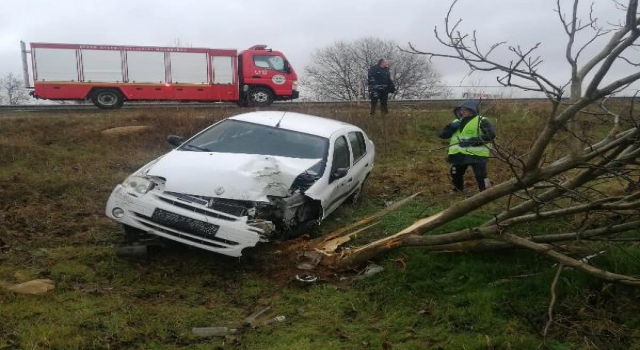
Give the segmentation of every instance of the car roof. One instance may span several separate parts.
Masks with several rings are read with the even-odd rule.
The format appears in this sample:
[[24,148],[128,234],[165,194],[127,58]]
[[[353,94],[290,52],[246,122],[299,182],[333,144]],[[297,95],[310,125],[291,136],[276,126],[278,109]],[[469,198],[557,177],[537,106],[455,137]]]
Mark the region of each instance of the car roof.
[[257,111],[234,116],[228,119],[248,122],[275,127],[279,123],[279,127],[283,129],[297,131],[328,138],[337,131],[346,128],[353,128],[361,130],[354,125],[339,121],[300,113],[284,111]]

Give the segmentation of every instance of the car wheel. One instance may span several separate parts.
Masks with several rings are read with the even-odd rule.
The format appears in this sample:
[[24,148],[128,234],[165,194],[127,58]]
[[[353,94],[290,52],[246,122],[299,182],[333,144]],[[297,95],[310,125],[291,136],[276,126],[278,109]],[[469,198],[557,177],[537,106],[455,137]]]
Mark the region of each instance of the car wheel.
[[118,90],[112,89],[99,89],[93,93],[92,102],[98,107],[104,109],[116,109],[121,107],[124,103],[124,99],[122,95]]
[[280,232],[276,235],[276,239],[283,240],[289,240],[294,239],[301,236],[305,234],[312,236],[314,236],[314,230],[318,223],[316,219],[303,222],[299,223],[295,226],[288,229]]
[[123,225],[124,233],[125,240],[130,243],[132,242],[136,242],[140,240],[149,236],[146,232],[140,229],[127,225]]
[[256,88],[252,88],[248,93],[247,97],[249,105],[256,107],[264,107],[268,106],[272,104],[274,98],[272,93],[269,89],[265,88],[258,87]]
[[361,200],[364,185],[366,180],[363,180],[357,188],[350,196],[347,201],[349,204],[354,205],[358,204]]

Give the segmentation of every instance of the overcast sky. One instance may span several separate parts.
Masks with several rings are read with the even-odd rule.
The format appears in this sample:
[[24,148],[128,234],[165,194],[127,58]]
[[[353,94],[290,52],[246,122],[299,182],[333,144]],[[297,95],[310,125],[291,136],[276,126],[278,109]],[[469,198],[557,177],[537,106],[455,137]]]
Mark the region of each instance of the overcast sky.
[[[267,44],[272,48],[283,51],[301,76],[304,66],[310,63],[312,51],[340,40],[353,40],[368,36],[394,40],[402,44],[410,42],[420,49],[438,52],[447,52],[435,39],[433,31],[435,26],[442,27],[450,2],[445,0],[354,0],[332,1],[278,0],[266,1],[244,0],[209,1],[181,0],[88,0],[2,0],[3,10],[0,14],[0,74],[21,72],[19,41],[42,42],[168,46],[177,39],[197,47],[245,49],[255,44]],[[568,65],[563,57],[566,38],[555,12],[555,0],[459,0],[452,17],[463,19],[462,30],[476,30],[482,47],[488,47],[495,42],[502,41],[526,47],[542,42],[539,52],[546,61],[539,70],[558,84],[565,83],[569,76]],[[495,85],[495,74],[466,76],[467,68],[451,60],[435,59],[434,63],[446,85]],[[594,11],[604,24],[604,20],[617,22],[621,15],[610,0],[597,0]],[[631,66],[618,65],[615,74],[630,74]],[[490,88],[476,88],[487,93],[510,93]],[[561,0],[568,10],[573,1]],[[459,97],[461,89],[453,89],[455,97]],[[589,2],[585,1],[584,13],[588,13]],[[509,56],[502,54],[503,61],[508,62]],[[636,62],[640,55],[635,50]]]

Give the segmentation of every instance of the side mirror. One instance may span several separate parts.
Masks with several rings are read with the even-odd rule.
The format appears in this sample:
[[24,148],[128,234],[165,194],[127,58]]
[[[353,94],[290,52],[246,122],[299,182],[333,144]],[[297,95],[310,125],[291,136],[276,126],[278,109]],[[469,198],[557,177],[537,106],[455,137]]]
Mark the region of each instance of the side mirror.
[[176,147],[180,146],[184,141],[183,140],[180,136],[174,135],[168,135],[167,138],[168,143]]
[[291,68],[289,62],[290,61],[285,60],[284,63],[284,69],[287,74],[290,74],[291,72]]
[[349,169],[347,168],[338,168],[334,170],[331,175],[331,179],[332,181],[335,180],[345,177],[347,174]]

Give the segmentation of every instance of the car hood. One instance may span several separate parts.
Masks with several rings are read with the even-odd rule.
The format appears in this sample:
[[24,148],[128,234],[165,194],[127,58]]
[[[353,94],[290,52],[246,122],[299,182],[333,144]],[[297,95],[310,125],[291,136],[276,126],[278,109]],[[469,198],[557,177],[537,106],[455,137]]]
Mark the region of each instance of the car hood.
[[253,201],[269,202],[267,196],[275,196],[284,197],[290,195],[290,187],[296,177],[320,161],[320,159],[303,159],[264,155],[182,151],[174,150],[159,159],[148,168],[147,175],[165,178],[165,191],[201,196]]

